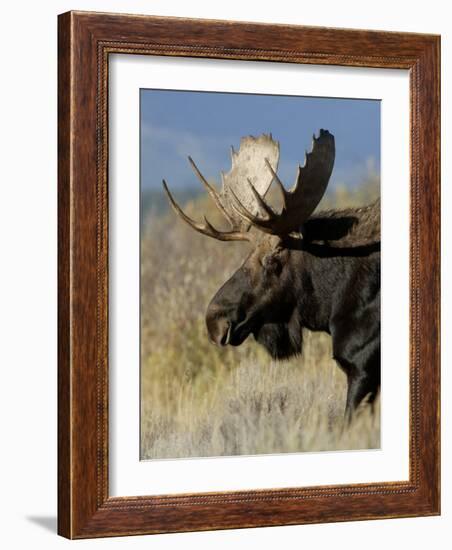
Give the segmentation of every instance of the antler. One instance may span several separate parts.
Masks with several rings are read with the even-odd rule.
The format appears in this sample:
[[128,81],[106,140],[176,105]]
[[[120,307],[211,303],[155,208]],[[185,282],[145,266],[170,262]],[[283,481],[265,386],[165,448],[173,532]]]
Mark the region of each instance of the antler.
[[[269,135],[264,134],[256,138],[252,136],[242,138],[238,153],[231,147],[232,167],[228,174],[221,173],[222,181],[222,190],[219,194],[213,186],[209,184],[190,157],[188,159],[195,173],[213,200],[219,210],[227,220],[231,228],[231,231],[218,231],[204,216],[204,223],[198,223],[185,214],[176,202],[163,179],[163,186],[171,204],[176,213],[189,225],[198,232],[219,240],[226,241],[252,240],[252,236],[249,230],[251,223],[234,210],[233,202],[238,200],[247,213],[254,215],[263,215],[266,209],[262,210],[260,201],[256,201],[254,193],[258,195],[260,200],[267,192],[273,179],[273,173],[264,170],[266,161],[273,171],[277,168],[279,156],[279,144]],[[255,192],[251,192],[242,182],[247,180]]]
[[[236,224],[240,224],[247,232],[251,224],[237,213],[233,206],[237,199],[245,209],[255,215],[265,215],[265,211],[261,207],[260,202],[256,200],[251,188],[255,188],[260,196],[265,196],[271,185],[274,176],[265,169],[266,158],[276,171],[279,159],[279,143],[272,139],[271,135],[263,134],[258,137],[248,136],[241,139],[240,147],[237,152],[231,147],[232,169],[226,174],[222,173],[222,190],[220,200]],[[249,182],[251,187],[247,186],[245,182]]]
[[[196,222],[186,215],[176,202],[169,190],[165,180],[163,180],[163,185],[171,204],[176,213],[189,225],[198,232],[216,239],[224,241],[237,241],[250,240],[250,235],[231,223],[231,231],[219,231],[204,217],[204,224]],[[227,215],[218,201],[218,193],[207,183],[210,195],[214,197],[215,203],[225,215]]]
[[304,167],[299,166],[296,180],[292,189],[287,191],[277,175],[270,162],[266,161],[267,166],[283,197],[283,208],[278,215],[264,200],[252,182],[248,180],[249,188],[263,215],[258,215],[250,210],[233,191],[235,201],[232,205],[236,213],[240,215],[244,220],[265,232],[278,235],[287,235],[294,231],[299,231],[301,225],[308,219],[315,209],[323,196],[327,187],[333,168],[335,156],[335,147],[334,136],[326,130],[321,129],[318,139],[314,135],[312,151],[306,154]]

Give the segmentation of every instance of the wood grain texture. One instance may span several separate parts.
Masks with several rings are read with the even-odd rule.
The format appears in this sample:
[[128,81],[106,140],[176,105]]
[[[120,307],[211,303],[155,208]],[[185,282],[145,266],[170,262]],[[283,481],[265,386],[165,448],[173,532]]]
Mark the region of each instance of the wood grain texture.
[[[64,512],[71,509],[71,454],[70,449],[71,427],[70,392],[70,309],[71,294],[69,289],[70,247],[70,192],[69,187],[71,178],[70,171],[70,136],[71,132],[70,115],[71,109],[70,56],[70,32],[59,32],[58,39],[58,118],[59,122],[58,129],[58,529],[60,533],[71,533],[70,514]],[[66,14],[60,17],[60,28],[68,26],[70,15]]]
[[[59,131],[58,135],[59,237],[59,334],[59,414],[58,533],[73,538],[262,526],[439,514],[439,176],[439,37],[430,35],[199,20],[126,15],[71,12],[59,16]],[[404,482],[201,494],[111,498],[108,494],[108,71],[108,56],[112,53],[182,56],[410,69],[411,133],[410,321],[410,480]]]

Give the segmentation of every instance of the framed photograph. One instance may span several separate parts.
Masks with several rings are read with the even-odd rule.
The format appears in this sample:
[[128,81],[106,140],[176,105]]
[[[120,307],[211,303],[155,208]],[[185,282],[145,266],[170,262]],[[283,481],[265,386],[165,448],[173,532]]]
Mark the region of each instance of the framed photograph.
[[59,15],[58,199],[59,213],[58,529],[61,536],[80,538],[432,515],[440,514],[439,231],[440,186],[439,75],[440,37],[429,35],[80,12]]

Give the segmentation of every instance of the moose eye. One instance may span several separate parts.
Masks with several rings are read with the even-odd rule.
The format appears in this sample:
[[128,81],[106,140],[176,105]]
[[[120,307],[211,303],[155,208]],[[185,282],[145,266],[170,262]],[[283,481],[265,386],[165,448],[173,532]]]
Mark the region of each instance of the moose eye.
[[280,259],[276,255],[272,254],[267,254],[263,259],[263,266],[266,273],[274,275],[279,275],[282,269],[282,265]]

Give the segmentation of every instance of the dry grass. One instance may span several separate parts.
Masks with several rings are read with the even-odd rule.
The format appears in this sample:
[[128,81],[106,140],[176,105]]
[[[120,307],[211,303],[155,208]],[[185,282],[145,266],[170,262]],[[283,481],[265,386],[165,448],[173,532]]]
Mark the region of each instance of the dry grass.
[[[236,243],[221,243],[197,234],[169,213],[161,217],[150,217],[144,225],[142,237],[141,296],[141,458],[165,458],[372,448],[379,447],[379,413],[372,415],[368,409],[363,410],[350,429],[344,430],[342,423],[346,386],[345,376],[331,358],[331,341],[328,335],[306,331],[303,357],[275,364],[250,337],[241,347],[220,349],[208,342],[204,319],[206,307],[214,293],[242,262],[248,245]],[[353,195],[341,189],[338,195],[325,201],[325,206],[353,204],[358,198],[362,205],[373,198],[378,187],[373,181]],[[216,213],[204,197],[186,205],[187,212],[195,217],[208,212],[210,218],[221,225]]]

